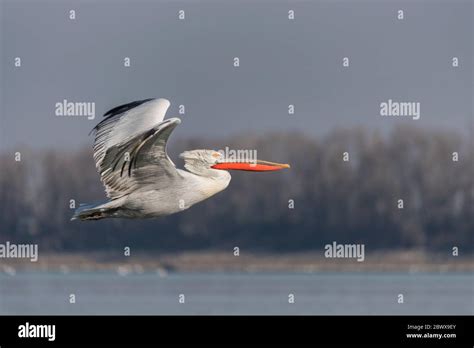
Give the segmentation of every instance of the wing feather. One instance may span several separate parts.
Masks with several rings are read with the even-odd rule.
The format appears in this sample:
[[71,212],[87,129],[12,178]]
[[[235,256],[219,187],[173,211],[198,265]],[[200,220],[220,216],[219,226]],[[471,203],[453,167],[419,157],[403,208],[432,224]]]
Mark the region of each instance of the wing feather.
[[98,124],[92,131],[95,131],[94,154],[94,159],[98,170],[100,170],[99,166],[105,155],[106,150],[151,129],[162,121],[170,104],[168,100],[160,98],[131,103],[120,106],[109,111],[104,115],[105,119]]
[[163,121],[166,112],[170,104],[166,99],[153,99],[126,104],[113,109],[106,114],[107,118],[98,124],[95,129],[96,133],[94,145],[94,160],[107,194],[108,198],[115,199],[148,185],[158,186],[167,184],[163,179],[170,179],[179,176],[178,172],[166,152],[167,140],[174,129],[181,121],[177,117]]

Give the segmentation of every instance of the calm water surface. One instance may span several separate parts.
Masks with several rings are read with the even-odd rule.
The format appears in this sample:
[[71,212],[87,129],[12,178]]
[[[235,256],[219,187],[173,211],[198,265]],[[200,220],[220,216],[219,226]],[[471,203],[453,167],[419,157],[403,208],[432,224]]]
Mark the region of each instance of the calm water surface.
[[[155,274],[134,274],[125,276],[112,273],[18,273],[14,275],[0,274],[0,314],[178,314],[314,314],[325,315],[348,314],[474,314],[474,276],[470,274],[379,274],[323,273],[301,274],[242,274],[236,273],[170,274],[166,276]],[[69,304],[69,294],[76,294],[76,304]],[[397,304],[398,294],[404,294],[404,304]],[[290,304],[287,297],[291,292],[295,298],[295,304]],[[185,294],[185,304],[179,304],[179,294]]]

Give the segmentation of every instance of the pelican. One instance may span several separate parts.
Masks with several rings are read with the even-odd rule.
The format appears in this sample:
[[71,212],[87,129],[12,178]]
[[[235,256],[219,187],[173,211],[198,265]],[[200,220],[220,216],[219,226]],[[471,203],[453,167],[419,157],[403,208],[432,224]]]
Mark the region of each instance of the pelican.
[[178,169],[168,156],[166,149],[168,140],[172,132],[182,121],[178,118],[163,119],[170,104],[169,100],[152,98],[133,102],[116,107],[104,114],[104,119],[94,127],[95,137],[93,149],[93,157],[109,200],[98,204],[83,204],[75,212],[71,220],[97,220],[107,218],[155,218],[165,216],[182,211],[224,190],[229,184],[231,176],[227,170],[262,171],[274,171],[289,167],[289,165],[257,160],[251,162],[239,161],[229,162],[220,151],[208,150],[193,150],[183,152],[180,156],[185,162],[184,166],[186,170]]

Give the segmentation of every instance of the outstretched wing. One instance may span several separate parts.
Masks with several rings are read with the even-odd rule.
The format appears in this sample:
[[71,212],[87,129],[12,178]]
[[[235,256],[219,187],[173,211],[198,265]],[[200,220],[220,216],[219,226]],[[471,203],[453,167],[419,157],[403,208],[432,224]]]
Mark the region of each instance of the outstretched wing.
[[106,118],[95,127],[94,158],[108,197],[113,200],[147,185],[154,185],[157,189],[162,185],[169,185],[169,181],[179,176],[173,163],[169,158],[166,151],[167,140],[175,127],[181,122],[177,117],[163,121],[164,116],[170,104],[166,99],[149,99],[120,106],[111,110],[104,115]]

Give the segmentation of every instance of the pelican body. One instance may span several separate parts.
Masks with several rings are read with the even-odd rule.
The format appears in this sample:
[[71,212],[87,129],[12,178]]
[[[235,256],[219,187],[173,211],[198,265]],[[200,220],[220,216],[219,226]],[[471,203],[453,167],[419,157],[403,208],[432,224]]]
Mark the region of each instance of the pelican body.
[[274,171],[289,167],[289,165],[263,161],[245,162],[228,162],[221,153],[213,150],[195,150],[183,152],[180,156],[184,161],[185,170],[177,168],[167,154],[166,147],[169,136],[181,120],[177,118],[163,119],[170,104],[168,100],[160,98],[137,101],[116,107],[105,114],[104,119],[93,129],[95,136],[93,156],[109,201],[98,204],[84,204],[77,209],[71,220],[96,220],[106,218],[155,218],[165,216],[185,210],[225,189],[230,184],[231,176],[227,170],[264,171]]

